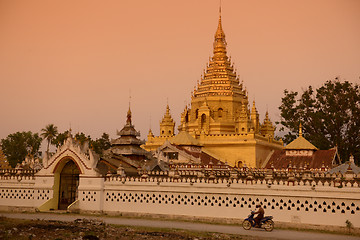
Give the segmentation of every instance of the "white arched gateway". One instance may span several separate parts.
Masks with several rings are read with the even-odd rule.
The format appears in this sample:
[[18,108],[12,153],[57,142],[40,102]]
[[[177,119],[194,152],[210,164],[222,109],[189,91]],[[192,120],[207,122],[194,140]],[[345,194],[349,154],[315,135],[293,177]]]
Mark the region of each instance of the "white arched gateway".
[[[41,211],[61,209],[62,210],[79,207],[78,199],[81,195],[81,190],[91,191],[98,190],[97,188],[102,186],[103,179],[98,171],[97,172],[96,166],[99,160],[98,156],[85,144],[82,146],[76,141],[69,135],[69,136],[62,146],[57,149],[56,153],[49,158],[46,154],[43,163],[44,167],[36,174],[35,187],[38,187],[39,192],[45,191],[48,192],[48,200],[37,207]],[[95,182],[99,184],[94,185]]]

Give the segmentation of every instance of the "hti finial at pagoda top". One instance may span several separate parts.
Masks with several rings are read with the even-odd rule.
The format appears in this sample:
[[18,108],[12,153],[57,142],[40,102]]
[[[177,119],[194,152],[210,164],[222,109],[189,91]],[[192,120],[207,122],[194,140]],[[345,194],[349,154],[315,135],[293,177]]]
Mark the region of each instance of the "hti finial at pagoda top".
[[130,107],[130,105],[127,113],[127,119],[126,123],[127,125],[131,125],[132,123],[131,117],[132,115]]
[[166,110],[166,115],[170,115],[170,109],[168,104],[167,103]]
[[302,137],[302,125],[300,121],[299,128],[299,137]]
[[219,12],[219,20],[217,29],[215,34],[214,49],[214,54],[222,54],[226,55],[226,45],[225,34],[222,27],[221,16],[221,7],[220,5]]
[[225,36],[224,32],[222,28],[221,15],[221,7],[220,5],[219,12],[219,19],[218,26],[217,30],[215,34],[215,39],[224,39],[225,41]]

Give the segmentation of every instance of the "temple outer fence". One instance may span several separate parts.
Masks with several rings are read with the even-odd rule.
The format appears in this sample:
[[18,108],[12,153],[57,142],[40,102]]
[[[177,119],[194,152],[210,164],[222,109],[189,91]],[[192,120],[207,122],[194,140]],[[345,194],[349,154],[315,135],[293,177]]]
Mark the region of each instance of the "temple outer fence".
[[[78,188],[78,201],[75,206],[82,212],[93,212],[119,214],[124,213],[147,214],[159,214],[175,216],[198,217],[224,219],[244,219],[258,203],[263,206],[267,215],[273,215],[275,221],[336,226],[345,226],[348,220],[356,227],[360,228],[360,191],[358,175],[327,175],[323,173],[303,173],[289,172],[277,173],[266,171],[253,171],[234,174],[230,172],[225,172],[201,176],[197,173],[184,172],[172,173],[157,173],[145,172],[139,177],[128,177],[121,175],[109,175],[101,177],[87,176],[81,176]],[[46,205],[59,195],[53,189],[54,181],[47,177],[38,176],[32,172],[8,172],[0,172],[0,209],[7,210],[47,210]]]

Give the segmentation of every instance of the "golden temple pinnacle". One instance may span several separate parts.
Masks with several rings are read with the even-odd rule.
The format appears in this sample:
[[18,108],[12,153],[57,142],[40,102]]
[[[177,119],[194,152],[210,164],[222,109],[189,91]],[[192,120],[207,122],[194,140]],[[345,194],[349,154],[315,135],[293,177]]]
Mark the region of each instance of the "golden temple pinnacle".
[[219,12],[219,18],[218,27],[214,37],[215,37],[214,48],[214,55],[216,50],[225,50],[225,54],[226,52],[226,45],[225,34],[222,28],[221,15],[221,7],[220,5]]
[[244,98],[245,93],[242,89],[242,85],[239,84],[239,78],[237,78],[236,73],[232,64],[227,56],[225,34],[222,27],[221,16],[221,7],[219,10],[219,21],[217,29],[215,33],[213,47],[213,56],[210,58],[200,82],[195,88],[193,96],[197,98],[212,96],[231,96]]

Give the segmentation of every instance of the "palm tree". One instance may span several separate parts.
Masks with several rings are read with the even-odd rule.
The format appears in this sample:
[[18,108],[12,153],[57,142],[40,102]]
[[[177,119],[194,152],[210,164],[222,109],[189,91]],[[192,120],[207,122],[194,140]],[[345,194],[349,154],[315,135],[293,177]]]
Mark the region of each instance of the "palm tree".
[[49,153],[49,149],[50,143],[55,138],[58,133],[57,127],[52,124],[47,124],[45,128],[41,129],[41,134],[42,138],[47,140],[48,142],[47,149],[47,153]]

